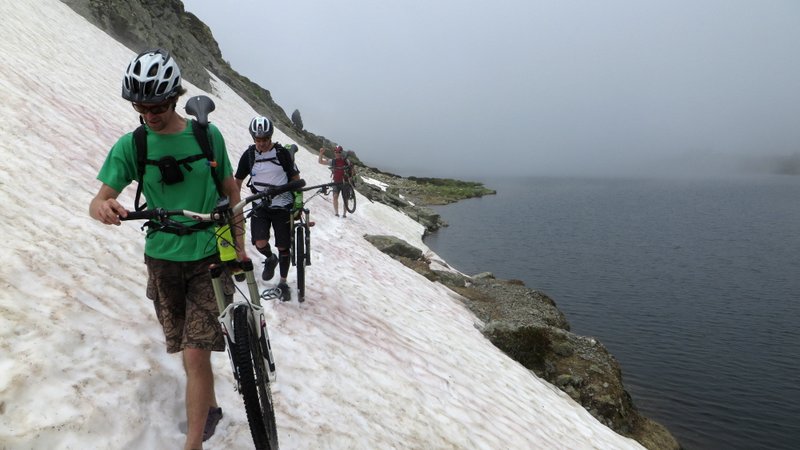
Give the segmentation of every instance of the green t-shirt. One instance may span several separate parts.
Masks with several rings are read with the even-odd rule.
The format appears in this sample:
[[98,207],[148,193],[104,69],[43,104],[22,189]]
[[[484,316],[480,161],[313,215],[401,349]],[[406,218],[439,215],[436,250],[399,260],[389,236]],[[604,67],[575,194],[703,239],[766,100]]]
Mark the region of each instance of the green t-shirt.
[[[206,158],[189,163],[191,171],[181,165],[184,181],[170,185],[164,184],[158,165],[146,164],[142,192],[149,208],[183,209],[201,213],[210,213],[218,203],[219,195]],[[165,232],[154,232],[149,235],[145,244],[145,254],[154,258],[173,261],[197,261],[217,252],[214,227],[206,229],[182,236]],[[132,132],[121,137],[111,149],[96,179],[120,192],[137,178],[137,158]],[[194,135],[188,119],[186,128],[180,133],[165,135],[147,131],[147,159],[156,161],[165,156],[172,156],[178,160],[203,153]],[[209,132],[217,166],[215,170],[220,181],[232,176],[232,168],[221,132],[213,125],[209,124]],[[177,221],[195,223],[191,219],[184,217],[171,217]]]

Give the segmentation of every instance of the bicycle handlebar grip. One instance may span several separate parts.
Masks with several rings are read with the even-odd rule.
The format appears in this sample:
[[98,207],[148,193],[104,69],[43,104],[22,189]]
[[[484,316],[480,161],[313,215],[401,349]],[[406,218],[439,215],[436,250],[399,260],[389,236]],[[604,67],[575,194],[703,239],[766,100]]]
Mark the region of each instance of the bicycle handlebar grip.
[[297,190],[305,186],[306,183],[304,179],[294,180],[290,181],[286,184],[269,189],[269,196],[275,196],[284,192]]
[[292,191],[297,190],[302,188],[306,185],[306,181],[303,179],[299,179],[297,180],[293,180],[288,183],[285,185],[286,189],[286,190],[290,190]]
[[151,219],[156,217],[155,210],[146,210],[142,211],[132,211],[128,212],[126,217],[120,217],[120,220],[138,220]]

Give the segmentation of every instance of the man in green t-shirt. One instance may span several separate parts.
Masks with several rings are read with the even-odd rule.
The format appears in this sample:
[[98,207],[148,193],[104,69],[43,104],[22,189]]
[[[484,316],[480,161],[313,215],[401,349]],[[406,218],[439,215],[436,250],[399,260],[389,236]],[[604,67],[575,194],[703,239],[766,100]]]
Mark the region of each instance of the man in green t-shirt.
[[[145,242],[145,262],[148,270],[147,295],[154,303],[156,315],[164,331],[168,353],[182,352],[187,382],[185,399],[187,419],[186,449],[202,448],[202,442],[210,437],[223,414],[216,401],[210,357],[212,351],[224,351],[225,343],[217,318],[219,314],[207,266],[220,260],[212,227],[181,235],[163,231],[150,232]],[[164,49],[154,49],[138,54],[130,63],[123,78],[122,97],[132,103],[147,131],[147,159],[153,162],[168,156],[178,160],[203,153],[192,131],[192,124],[176,111],[177,99],[187,91],[181,85],[180,71],[174,59]],[[208,160],[203,158],[179,166],[184,180],[171,183],[166,181],[158,166],[148,163],[140,182],[149,208],[183,209],[204,213],[212,212],[218,202],[219,194]],[[127,210],[116,200],[122,190],[139,177],[133,132],[121,137],[111,149],[97,177],[103,183],[90,205],[90,216],[104,224],[120,225],[120,217],[127,217]],[[234,204],[240,202],[240,190],[232,175],[232,168],[222,135],[216,127],[209,123],[208,130],[223,194]],[[247,259],[243,236],[244,228],[235,229],[238,260]],[[224,279],[225,293],[232,299],[233,283],[227,275]],[[187,218],[174,219],[195,223]]]

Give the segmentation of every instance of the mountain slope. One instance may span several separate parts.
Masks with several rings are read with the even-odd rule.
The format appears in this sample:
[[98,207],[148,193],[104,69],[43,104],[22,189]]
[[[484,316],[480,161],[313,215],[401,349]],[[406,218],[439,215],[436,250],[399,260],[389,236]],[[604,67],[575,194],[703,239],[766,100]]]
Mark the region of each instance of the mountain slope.
[[[136,223],[111,228],[90,220],[87,205],[99,186],[95,176],[114,140],[137,125],[136,113],[119,97],[121,74],[133,54],[57,0],[1,2],[0,52],[5,58],[0,70],[0,156],[0,203],[5,242],[2,252],[0,310],[0,437],[3,449],[174,449],[183,443],[178,424],[183,414],[183,374],[178,356],[165,354],[160,327],[144,294],[143,235]],[[279,375],[273,389],[282,448],[603,448],[642,448],[603,426],[571,399],[498,351],[474,328],[475,319],[448,289],[428,281],[363,241],[363,234],[391,234],[424,249],[421,225],[383,205],[360,201],[358,211],[346,221],[332,217],[330,199],[318,196],[309,202],[317,224],[312,233],[313,265],[309,267],[307,303],[267,304],[269,324]],[[227,357],[214,354],[217,394],[226,414],[209,448],[248,448],[249,436],[240,399],[233,390]],[[236,160],[249,142],[246,126],[255,111],[228,87],[211,76],[212,96],[218,106],[211,119],[224,133],[232,160]],[[298,152],[298,166],[310,184],[328,181],[327,171],[309,152]],[[121,195],[122,203],[131,205],[132,187]],[[292,142],[279,130],[275,138],[280,142]],[[189,84],[189,96],[203,92]]]

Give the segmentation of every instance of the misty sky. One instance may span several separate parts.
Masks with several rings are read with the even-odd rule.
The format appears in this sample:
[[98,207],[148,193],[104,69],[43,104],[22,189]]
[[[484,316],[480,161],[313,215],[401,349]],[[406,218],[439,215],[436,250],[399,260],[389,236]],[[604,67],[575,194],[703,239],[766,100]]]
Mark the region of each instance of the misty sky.
[[495,175],[614,173],[698,170],[729,165],[743,155],[786,155],[800,151],[800,2],[793,0],[628,0],[584,1],[496,0],[411,0],[387,2],[360,0],[279,2],[259,0],[238,0],[235,8],[216,0],[184,0],[185,7],[210,26],[225,58],[237,70],[270,91],[288,114],[299,108],[306,128],[354,150],[367,164],[403,175],[426,175],[468,178]]

